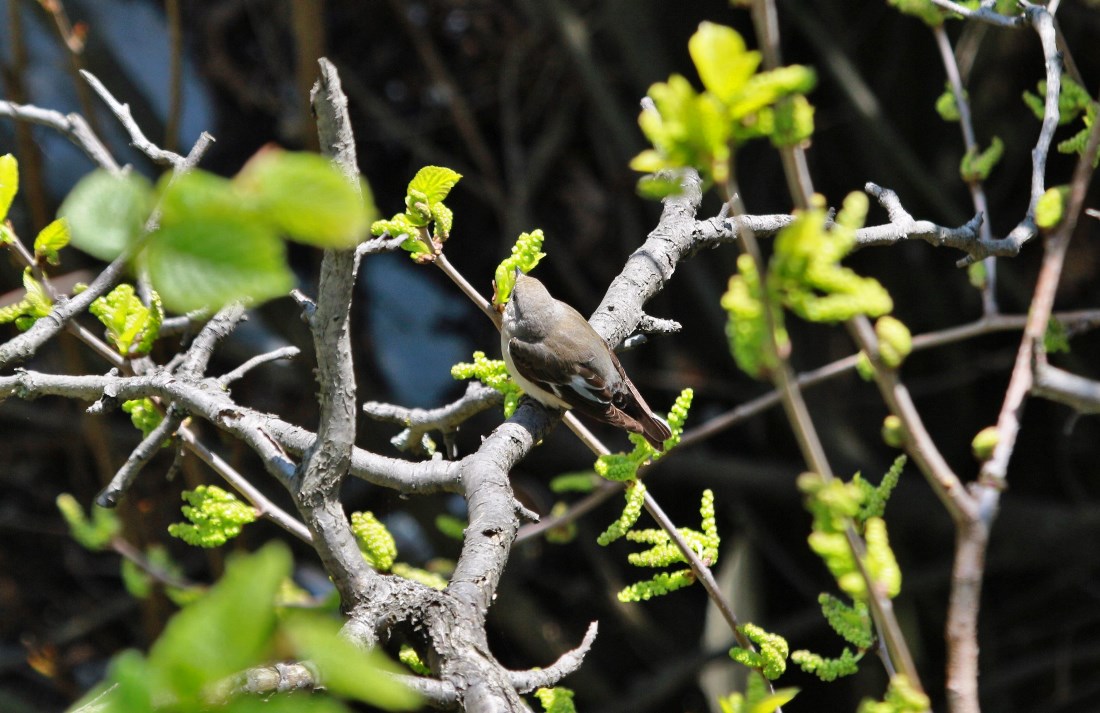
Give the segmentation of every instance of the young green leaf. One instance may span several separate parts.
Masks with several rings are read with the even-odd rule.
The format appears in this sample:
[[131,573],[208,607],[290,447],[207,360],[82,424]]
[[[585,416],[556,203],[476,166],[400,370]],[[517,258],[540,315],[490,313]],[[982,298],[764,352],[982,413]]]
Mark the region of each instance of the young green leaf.
[[294,285],[294,278],[286,263],[284,243],[267,226],[239,215],[195,216],[186,222],[161,226],[139,257],[167,308],[180,313],[202,309],[217,309],[234,300],[247,299],[257,303],[286,294]]
[[89,307],[89,312],[98,318],[107,330],[107,337],[122,356],[132,357],[148,354],[158,334],[164,316],[159,297],[154,293],[149,308],[138,298],[132,285],[123,282],[106,295],[96,299]]
[[213,485],[199,485],[192,491],[184,491],[182,496],[189,504],[181,507],[182,513],[190,522],[174,523],[168,526],[168,531],[172,536],[177,537],[194,546],[209,548],[221,546],[230,539],[239,535],[244,525],[255,521],[257,514],[256,510],[238,499],[233,494]]
[[420,169],[408,185],[408,192],[418,191],[422,193],[429,205],[433,205],[444,200],[457,182],[461,179],[462,175],[446,167],[434,166],[427,166]]
[[222,578],[205,597],[182,610],[169,622],[161,636],[153,645],[148,658],[149,668],[158,672],[169,686],[168,691],[158,690],[159,694],[174,693],[181,704],[188,701],[197,703],[206,687],[261,660],[268,647],[276,624],[274,600],[283,580],[290,575],[291,555],[284,545],[273,542],[251,556],[231,559]]
[[12,154],[6,154],[0,157],[0,222],[5,220],[13,200],[18,190],[18,162]]
[[318,247],[335,249],[352,247],[367,234],[370,223],[377,217],[369,191],[348,181],[344,174],[326,158],[317,154],[298,152],[266,151],[250,161],[233,182],[242,192],[253,195],[264,216],[291,239]]
[[743,38],[732,28],[709,22],[703,22],[689,40],[688,49],[704,87],[724,102],[728,103],[733,99],[756,70],[761,60],[760,52],[747,51]]
[[193,170],[181,175],[165,174],[158,183],[156,188],[161,214],[161,226],[168,226],[182,223],[194,218],[218,218],[229,215],[248,215],[259,221],[264,219],[255,196],[247,194],[226,178],[201,170]]
[[298,612],[282,623],[285,631],[299,655],[310,660],[319,668],[326,687],[329,691],[388,710],[414,710],[420,707],[420,697],[395,679],[394,675],[404,673],[402,669],[380,653],[364,651],[340,636],[338,621]]
[[142,432],[143,437],[147,438],[163,420],[163,416],[156,408],[151,399],[145,398],[124,401],[121,406],[123,411],[131,416],[131,423]]
[[34,252],[37,259],[44,259],[51,265],[59,265],[59,251],[70,243],[71,233],[67,222],[63,217],[53,221],[40,231],[34,242]]
[[114,260],[141,235],[144,223],[152,210],[152,189],[148,180],[133,171],[119,176],[101,169],[84,177],[71,191],[59,209],[59,215],[68,221],[74,246],[104,261]]

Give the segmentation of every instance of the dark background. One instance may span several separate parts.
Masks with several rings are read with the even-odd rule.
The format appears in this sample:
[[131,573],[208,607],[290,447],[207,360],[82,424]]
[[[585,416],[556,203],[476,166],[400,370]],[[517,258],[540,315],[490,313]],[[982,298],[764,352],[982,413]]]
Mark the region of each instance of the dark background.
[[[182,3],[183,108],[168,139],[170,39],[161,2],[86,0],[63,5],[87,39],[82,62],[121,99],[154,141],[187,149],[203,129],[217,138],[202,167],[229,175],[266,143],[307,150],[316,144],[305,98],[320,53],[336,62],[350,101],[362,168],[382,213],[398,212],[407,181],[423,164],[447,165],[465,175],[448,202],[457,217],[446,255],[486,295],[494,268],[521,230],[544,229],[547,255],[537,273],[559,297],[590,313],[624,260],[654,226],[660,207],[638,198],[628,160],[645,146],[636,122],[639,98],[675,70],[694,78],[685,43],[702,19],[733,25],[753,43],[749,15],[722,2],[590,1],[277,2],[264,0]],[[88,417],[85,404],[48,399],[0,404],[0,710],[57,711],[98,679],[113,652],[151,642],[173,608],[162,596],[136,601],[120,585],[116,555],[86,553],[68,537],[53,501],[63,491],[88,504],[139,439],[125,416]],[[1029,403],[990,548],[980,621],[983,705],[999,712],[1100,710],[1100,601],[1097,421],[1051,403]],[[834,205],[869,180],[894,189],[915,217],[958,226],[974,213],[958,173],[962,137],[932,109],[946,81],[930,30],[880,2],[779,1],[784,61],[810,64],[818,70],[816,132],[808,156],[816,187]],[[699,711],[736,684],[723,680],[703,694],[697,675],[710,659],[728,674],[727,641],[702,638],[711,627],[702,590],[695,588],[647,604],[619,605],[613,593],[646,574],[624,564],[630,544],[599,548],[593,540],[620,508],[614,501],[583,519],[569,544],[530,540],[517,545],[489,623],[496,654],[514,669],[547,664],[579,641],[589,620],[600,620],[600,635],[583,668],[567,680],[583,712]],[[815,597],[836,587],[804,542],[810,525],[794,483],[803,466],[782,413],[774,410],[675,453],[650,472],[649,486],[678,523],[697,527],[699,492],[716,490],[723,568],[738,615],[787,636],[792,646],[837,655],[842,645],[820,618]],[[443,404],[461,392],[448,367],[477,349],[498,355],[494,329],[439,272],[397,255],[365,260],[356,307],[360,397],[423,407]],[[665,409],[685,385],[697,390],[689,429],[768,389],[737,371],[727,349],[720,298],[737,257],[732,245],[686,262],[648,311],[683,323],[682,334],[655,338],[623,361],[651,405]],[[1019,96],[1044,76],[1036,34],[952,22],[948,28],[963,57],[980,143],[1000,135],[1007,153],[986,185],[994,234],[1005,235],[1025,213],[1037,122]],[[886,516],[905,578],[897,612],[936,710],[943,710],[944,621],[953,545],[951,522],[915,467],[908,466]],[[996,419],[1019,337],[1011,333],[985,336],[912,356],[902,371],[933,436],[961,478],[975,476],[970,438]],[[895,314],[920,335],[980,317],[981,298],[954,263],[961,255],[920,242],[861,251],[847,263],[881,281],[895,298]],[[37,2],[5,0],[0,25],[4,96],[67,112],[83,107],[52,21]],[[874,387],[849,374],[806,392],[835,471],[878,479],[896,455],[878,437],[885,409]],[[165,535],[182,489],[215,477],[193,459],[169,482],[167,453],[149,467],[120,509],[134,544],[164,543],[196,581],[216,577],[223,553],[193,551]],[[36,128],[32,152],[18,145],[23,181],[11,218],[27,242],[90,163],[62,138]],[[348,510],[370,509],[384,517],[399,539],[400,559],[420,565],[458,552],[431,524],[438,512],[463,515],[460,499],[408,500],[356,483],[345,493]],[[233,387],[238,401],[310,426],[315,418],[310,357],[265,367]],[[561,427],[512,474],[520,497],[545,514],[557,498],[546,487],[553,474],[586,469],[593,459]],[[310,344],[291,301],[267,304],[219,353],[221,371],[279,343]],[[785,711],[853,710],[862,696],[880,697],[886,681],[880,665],[869,656],[860,675],[825,686],[795,671],[779,681],[805,690]],[[739,151],[736,168],[750,213],[788,212],[791,204],[775,151],[761,143]],[[1096,220],[1083,220],[1070,250],[1056,309],[1087,309],[1098,305]],[[1100,17],[1091,3],[1066,0],[1058,13],[1068,46],[1095,96]],[[792,321],[795,368],[811,369],[853,352],[845,331]],[[1026,312],[1041,251],[1037,243],[998,265],[998,301],[1005,314]],[[65,335],[43,348],[34,369],[95,374],[107,366]],[[284,504],[249,451],[198,424],[207,441]],[[129,148],[111,115],[94,102],[96,122],[122,159],[153,176],[159,171]],[[1096,379],[1097,337],[1084,333],[1056,363]],[[358,445],[390,455],[394,427],[363,422]],[[500,418],[490,413],[463,429],[457,445],[467,454]],[[303,248],[292,254],[304,289],[311,291],[320,256]],[[281,532],[261,522],[228,547],[248,549]],[[20,62],[11,39],[11,2],[20,9],[28,58]],[[1048,165],[1048,186],[1068,182],[1073,160],[1053,154]],[[13,122],[0,122],[0,153],[18,150]],[[19,287],[19,268],[2,261],[0,293]],[[316,561],[302,551],[301,579],[318,579]],[[97,266],[66,250],[63,271]],[[613,447],[626,447],[622,434],[606,434]],[[709,198],[699,217],[718,211]]]

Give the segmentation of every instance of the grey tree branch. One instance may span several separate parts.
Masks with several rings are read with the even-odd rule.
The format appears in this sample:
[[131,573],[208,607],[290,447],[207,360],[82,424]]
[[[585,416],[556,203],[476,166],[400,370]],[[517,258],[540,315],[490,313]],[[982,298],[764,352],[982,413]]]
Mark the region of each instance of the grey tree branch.
[[252,357],[233,370],[218,377],[218,383],[227,388],[231,383],[242,378],[250,371],[261,365],[275,361],[295,358],[300,354],[300,350],[293,346],[286,346],[274,350],[270,352]]
[[542,687],[551,687],[555,685],[566,676],[579,669],[585,656],[594,642],[598,631],[598,622],[591,622],[581,643],[577,648],[567,652],[551,665],[542,669],[516,672],[511,673],[511,683],[518,693],[528,693]]
[[405,430],[391,441],[399,450],[411,452],[415,455],[425,455],[423,440],[428,431],[438,430],[446,434],[456,431],[466,420],[479,413],[502,403],[501,393],[476,381],[470,381],[464,395],[453,403],[434,409],[407,408],[395,405],[372,401],[363,404],[362,409],[371,419],[407,426]]
[[164,165],[177,169],[181,168],[185,160],[180,154],[162,149],[149,140],[133,118],[128,104],[119,102],[106,88],[99,79],[89,72],[81,69],[80,74],[105,103],[130,135],[131,139],[131,145],[138,149],[155,162]]
[[6,116],[13,119],[48,127],[62,134],[85,153],[96,165],[113,173],[118,173],[121,168],[104,144],[100,140],[82,116],[75,113],[67,114],[30,105],[24,105],[0,99],[0,116]]
[[1085,378],[1052,366],[1044,360],[1035,360],[1033,380],[1031,394],[1067,405],[1083,414],[1100,413],[1100,381]]

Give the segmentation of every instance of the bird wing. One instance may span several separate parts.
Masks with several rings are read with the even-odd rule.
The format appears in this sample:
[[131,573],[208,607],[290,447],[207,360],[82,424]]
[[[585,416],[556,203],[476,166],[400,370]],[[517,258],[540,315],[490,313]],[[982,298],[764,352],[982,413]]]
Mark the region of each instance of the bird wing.
[[509,352],[514,366],[521,376],[541,388],[552,393],[571,405],[586,402],[592,405],[605,405],[611,402],[612,395],[607,383],[590,365],[591,360],[575,361],[562,359],[556,352],[540,342],[529,342],[513,337],[508,343]]
[[[671,434],[667,424],[653,414],[639,392],[626,375],[614,352],[606,351],[611,362],[597,369],[601,356],[589,352],[581,359],[575,361],[562,359],[555,350],[550,349],[543,342],[529,342],[514,337],[508,341],[509,355],[515,368],[521,376],[539,388],[551,393],[572,407],[596,419],[644,436],[656,450],[663,450],[663,443]],[[578,346],[574,341],[572,353],[578,355]]]

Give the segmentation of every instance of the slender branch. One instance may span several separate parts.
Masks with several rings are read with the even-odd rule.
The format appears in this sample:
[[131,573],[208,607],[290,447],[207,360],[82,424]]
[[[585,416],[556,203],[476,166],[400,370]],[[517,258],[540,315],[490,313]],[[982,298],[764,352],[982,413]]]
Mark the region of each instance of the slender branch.
[[594,621],[589,624],[582,642],[575,648],[565,653],[552,664],[544,668],[535,670],[511,672],[510,677],[513,686],[518,693],[528,693],[538,688],[555,686],[561,679],[580,668],[598,633],[598,623]]
[[1034,383],[1033,365],[1050,317],[1070,238],[1082,209],[1086,191],[1094,172],[1094,164],[1100,144],[1100,121],[1091,128],[1085,150],[1075,169],[1063,221],[1046,237],[1044,255],[1021,342],[997,423],[998,439],[991,458],[984,464],[972,494],[978,512],[957,533],[956,553],[946,627],[948,642],[947,689],[949,706],[954,713],[975,713],[979,710],[978,687],[978,620],[982,579],[989,533],[998,510],[1000,495],[1006,484],[1008,462],[1015,447],[1026,398]]
[[183,165],[185,158],[177,153],[160,148],[147,138],[133,117],[128,104],[119,102],[106,88],[99,79],[89,72],[81,69],[80,74],[84,79],[95,91],[113,113],[129,134],[131,138],[131,145],[138,149],[156,163],[168,166],[177,169]]
[[399,450],[422,454],[423,438],[429,431],[438,430],[446,434],[457,430],[460,425],[476,414],[500,404],[502,397],[500,393],[474,380],[468,384],[466,392],[461,398],[445,406],[434,409],[407,408],[373,401],[364,403],[362,409],[371,419],[404,425],[406,429],[391,441]]
[[1031,394],[1067,405],[1082,414],[1100,413],[1100,381],[1085,378],[1049,365],[1046,361],[1037,359],[1034,367],[1033,382]]
[[993,455],[982,467],[981,477],[1002,485],[1006,475],[1008,461],[1014,449],[1026,396],[1032,385],[1032,363],[1035,345],[1041,344],[1052,310],[1055,293],[1061,274],[1069,241],[1082,209],[1086,191],[1094,171],[1093,165],[1100,142],[1100,122],[1095,122],[1090,132],[1085,151],[1077,164],[1064,214],[1065,218],[1048,237],[1042,265],[1029,311],[1029,315],[1010,381],[997,423],[999,437]]
[[[963,137],[966,155],[977,155],[979,148],[976,138],[968,99],[953,49],[943,24],[933,27],[934,37],[951,87],[958,113],[960,129]],[[982,289],[983,299],[983,312],[988,315],[998,312],[995,294],[996,279],[996,261],[992,256],[985,259],[986,278]],[[987,218],[989,214],[988,204],[981,179],[967,180],[973,204],[977,214]],[[990,219],[981,220],[979,242],[990,243],[993,239]]]
[[648,491],[644,495],[644,504],[647,510],[669,536],[687,560],[692,570],[725,620],[739,646],[754,651],[756,646],[738,629],[739,624],[736,616],[708,566],[702,562],[698,555],[682,535],[679,530]]
[[891,412],[901,420],[905,433],[905,448],[925,476],[956,524],[960,525],[975,515],[975,505],[957,476],[939,451],[927,430],[906,388],[897,377],[896,372],[883,364],[880,357],[877,337],[868,319],[860,318],[849,323],[849,329],[857,343],[867,355],[875,369],[875,379],[881,394]]
[[233,382],[245,376],[248,372],[257,367],[269,362],[295,358],[300,354],[300,350],[293,346],[285,346],[264,354],[260,354],[252,357],[233,370],[219,377],[216,381],[223,386],[227,386]]
[[30,105],[20,104],[0,99],[0,116],[6,116],[13,119],[50,128],[62,134],[85,153],[95,164],[113,173],[118,173],[121,168],[104,144],[100,140],[86,120],[81,115],[74,113],[67,114]]
[[237,491],[245,497],[261,516],[271,521],[307,544],[312,543],[312,537],[305,525],[271,501],[246,478],[228,463],[202,443],[190,429],[183,428],[177,434],[191,452],[195,454]]
[[931,0],[935,5],[955,13],[965,18],[984,22],[992,25],[1009,28],[1017,28],[1026,25],[1026,19],[1022,16],[1011,16],[999,14],[991,7],[984,3],[977,9],[972,9],[951,0]]
[[97,495],[95,502],[101,507],[114,507],[122,496],[129,488],[139,472],[147,465],[183,422],[184,415],[170,409],[168,414],[162,418],[161,422],[150,432],[132,452],[123,465],[119,469],[106,488]]

